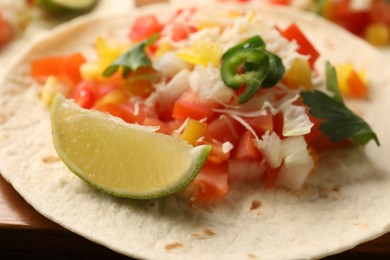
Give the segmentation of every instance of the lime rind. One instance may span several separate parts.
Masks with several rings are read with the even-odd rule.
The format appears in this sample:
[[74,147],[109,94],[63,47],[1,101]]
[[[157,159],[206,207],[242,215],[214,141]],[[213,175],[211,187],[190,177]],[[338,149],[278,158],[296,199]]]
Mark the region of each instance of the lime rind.
[[[195,147],[191,147],[184,141],[178,139],[174,141],[184,142],[185,146],[189,146],[189,151],[190,155],[192,159],[190,163],[183,172],[185,173],[173,182],[166,186],[148,191],[144,192],[137,192],[126,190],[117,189],[112,187],[97,184],[93,179],[89,178],[85,172],[75,165],[64,150],[58,136],[58,132],[64,130],[58,129],[57,119],[56,116],[59,112],[59,109],[63,109],[73,116],[72,111],[77,117],[77,113],[88,113],[92,116],[97,113],[101,114],[100,112],[82,109],[72,102],[68,100],[62,95],[58,94],[53,101],[51,109],[52,134],[54,146],[59,156],[63,162],[69,169],[71,171],[81,179],[97,189],[115,196],[119,197],[135,199],[150,199],[168,196],[181,190],[193,181],[193,180],[199,173],[211,150],[211,146],[205,145]],[[108,116],[107,118],[114,120],[116,124],[122,124],[127,127],[145,132],[150,132],[154,129],[127,123],[118,118]],[[150,133],[154,135],[160,135],[160,138],[176,138],[156,133]],[[152,146],[151,149],[155,149]]]
[[53,12],[69,11],[78,12],[85,12],[90,10],[95,7],[95,6],[98,2],[98,0],[36,0],[36,3],[46,9]]

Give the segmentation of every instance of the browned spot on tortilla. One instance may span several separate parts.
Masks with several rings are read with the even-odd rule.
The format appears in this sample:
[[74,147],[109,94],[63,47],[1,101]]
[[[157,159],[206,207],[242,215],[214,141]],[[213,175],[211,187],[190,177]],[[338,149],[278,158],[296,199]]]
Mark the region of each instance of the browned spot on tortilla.
[[194,238],[199,238],[200,236],[200,234],[196,233],[194,233],[190,235]]
[[364,223],[360,225],[361,228],[366,229],[370,227],[371,226],[367,223]]
[[183,244],[176,242],[175,243],[167,244],[165,247],[166,250],[173,250],[183,247]]
[[335,192],[340,192],[340,190],[341,192],[340,187],[334,187],[333,190]]
[[156,3],[161,3],[170,2],[166,0],[147,0],[139,1],[141,0],[137,0],[135,1],[135,5],[136,7],[140,7],[142,6],[151,4]]
[[215,232],[209,229],[205,229],[204,231],[203,229],[204,234],[208,235],[209,236],[214,236],[215,234]]
[[47,156],[43,158],[42,157],[42,161],[47,164],[51,164],[59,161],[61,160],[56,156]]
[[256,259],[256,255],[254,254],[249,253],[248,255],[247,253],[248,258],[252,259]]
[[149,207],[153,207],[157,205],[155,201],[151,201],[148,205]]
[[2,114],[0,114],[0,124],[2,124],[6,122],[6,116]]
[[257,200],[253,200],[251,205],[250,210],[255,210],[261,207],[262,203],[261,202]]

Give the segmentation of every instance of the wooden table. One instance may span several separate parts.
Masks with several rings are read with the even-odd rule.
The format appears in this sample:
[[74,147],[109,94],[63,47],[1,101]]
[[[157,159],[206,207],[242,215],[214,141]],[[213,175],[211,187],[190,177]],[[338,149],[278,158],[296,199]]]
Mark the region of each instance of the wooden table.
[[[125,257],[114,252],[100,245],[94,243],[63,228],[42,216],[29,205],[0,175],[0,259],[31,258],[35,256],[40,259],[125,259]],[[381,259],[390,258],[390,233],[375,240],[366,243],[344,253],[326,258],[329,259],[354,259],[358,258]]]

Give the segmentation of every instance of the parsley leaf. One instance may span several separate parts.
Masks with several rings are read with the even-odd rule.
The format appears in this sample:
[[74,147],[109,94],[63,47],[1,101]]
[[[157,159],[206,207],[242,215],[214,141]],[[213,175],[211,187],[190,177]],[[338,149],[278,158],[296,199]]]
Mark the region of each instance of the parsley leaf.
[[122,76],[124,78],[131,72],[136,70],[141,67],[151,67],[151,61],[146,52],[145,53],[145,48],[150,45],[158,39],[158,35],[153,35],[148,39],[144,41],[139,43],[133,47],[128,50],[108,66],[103,72],[103,77],[109,77],[115,73],[121,65],[123,67]]
[[367,143],[372,139],[380,146],[378,138],[369,125],[361,118],[350,110],[345,104],[340,93],[335,69],[328,61],[326,64],[326,81],[327,89],[334,94],[333,98],[318,90],[312,91],[304,91],[300,93],[303,101],[309,108],[309,113],[315,117],[323,120],[319,127],[320,131],[333,142],[338,142],[349,138],[356,142],[363,145]]
[[333,93],[333,99],[341,103],[344,103],[343,99],[340,92],[338,84],[336,71],[334,67],[328,62],[326,62],[326,83],[327,89]]

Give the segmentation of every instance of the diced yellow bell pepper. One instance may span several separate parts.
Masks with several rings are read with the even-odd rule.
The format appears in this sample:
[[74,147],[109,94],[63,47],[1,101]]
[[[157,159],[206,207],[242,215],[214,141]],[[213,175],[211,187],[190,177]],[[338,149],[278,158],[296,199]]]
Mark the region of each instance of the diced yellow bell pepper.
[[222,48],[220,44],[211,42],[198,42],[193,45],[185,49],[179,51],[177,54],[178,57],[191,64],[202,65],[206,67],[210,62],[216,67],[218,66],[222,53]]
[[161,43],[157,48],[156,52],[155,53],[155,57],[157,58],[161,57],[164,53],[171,51],[173,48],[170,44],[166,43]]
[[347,82],[348,79],[353,70],[353,66],[349,63],[344,63],[346,64],[339,64],[335,65],[336,72],[337,76],[338,84],[340,91],[343,96],[350,96],[350,91]]
[[344,64],[339,64],[335,65],[336,72],[338,81],[338,84],[341,94],[346,97],[350,97],[353,96],[351,92],[351,87],[353,88],[354,87],[349,85],[350,78],[352,73],[355,72],[359,78],[362,84],[366,84],[366,79],[364,70],[361,70],[357,72],[354,68],[352,64],[348,63],[342,63]]
[[60,88],[59,82],[58,82],[57,78],[53,76],[49,76],[44,84],[40,94],[40,98],[43,103],[50,106],[55,95],[59,92]]
[[87,80],[98,79],[102,78],[102,74],[105,69],[117,58],[126,51],[127,47],[123,45],[117,43],[109,42],[105,41],[103,38],[99,37],[96,43],[96,49],[98,60],[94,62],[90,62],[86,63],[81,66],[81,74],[83,79]]
[[313,88],[312,79],[312,73],[310,65],[308,60],[299,58],[296,58],[293,62],[291,67],[287,72],[283,80],[283,81],[287,86],[288,87],[292,89],[296,89],[300,88],[307,89],[309,90]]
[[183,132],[180,137],[180,139],[187,141],[188,143],[192,145],[195,144],[196,141],[205,134],[207,128],[207,124],[190,118]]
[[388,27],[386,25],[382,24],[374,23],[375,24],[371,24],[366,28],[365,35],[365,39],[370,43],[373,45],[378,46],[385,46],[390,44],[390,31]]

